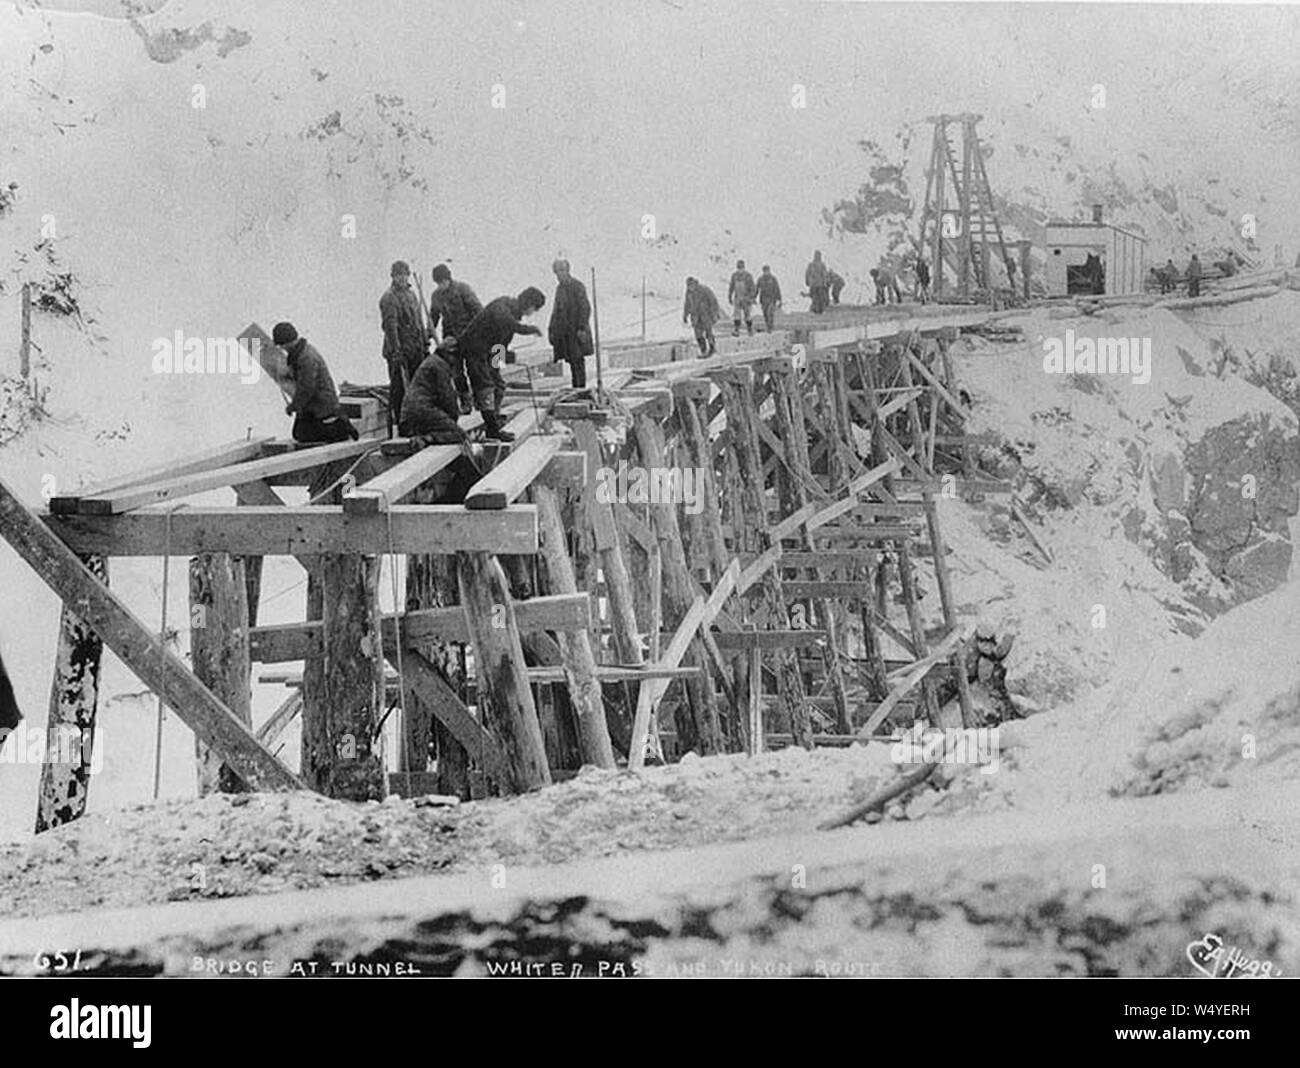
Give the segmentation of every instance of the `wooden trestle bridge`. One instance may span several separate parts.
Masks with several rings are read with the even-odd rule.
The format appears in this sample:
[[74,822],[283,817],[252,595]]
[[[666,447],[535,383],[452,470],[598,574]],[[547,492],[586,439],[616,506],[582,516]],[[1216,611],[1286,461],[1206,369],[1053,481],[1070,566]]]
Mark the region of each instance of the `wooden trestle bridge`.
[[[773,745],[845,744],[877,734],[886,718],[919,714],[948,727],[970,721],[969,697],[941,709],[934,688],[961,650],[970,621],[958,617],[945,557],[938,499],[943,470],[973,476],[948,351],[960,328],[987,320],[988,307],[929,305],[787,316],[776,333],[720,341],[722,355],[700,360],[687,344],[606,346],[602,403],[544,394],[516,377],[507,405],[514,445],[482,448],[482,474],[459,503],[446,503],[463,450],[380,438],[382,421],[361,410],[362,440],[307,448],[272,438],[240,441],[50,500],[47,512],[27,507],[0,481],[0,532],[64,602],[47,731],[94,729],[102,647],[115,654],[195,732],[201,789],[316,790],[345,799],[382,798],[389,790],[477,795],[533,790],[586,765],[640,767],[648,754],[755,752]],[[191,663],[185,662],[111,591],[107,561],[114,556],[190,556]],[[612,501],[596,491],[598,469],[634,466],[697,472],[703,507]],[[292,555],[308,571],[306,618],[289,626],[258,624],[262,559]],[[36,829],[75,820],[85,809],[90,753],[79,764],[44,765]],[[250,709],[254,664],[304,666],[261,677],[288,682],[293,692],[266,723],[253,724]],[[405,610],[380,612],[380,560],[405,556]],[[300,715],[303,765],[292,770],[272,753],[278,737]],[[381,724],[395,706],[401,718],[395,771],[383,751]],[[185,498],[224,487],[234,491],[229,507],[191,506]],[[310,504],[288,505],[280,489],[306,486]],[[919,568],[937,595],[920,604]]]

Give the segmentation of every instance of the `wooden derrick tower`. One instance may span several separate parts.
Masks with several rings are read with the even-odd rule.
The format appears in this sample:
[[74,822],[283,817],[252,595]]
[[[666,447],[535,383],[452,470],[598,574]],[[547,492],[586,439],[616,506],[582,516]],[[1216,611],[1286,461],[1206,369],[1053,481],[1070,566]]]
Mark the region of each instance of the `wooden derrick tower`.
[[926,175],[926,192],[917,253],[931,265],[933,293],[937,299],[970,299],[977,290],[992,290],[991,260],[995,252],[1006,266],[1009,278],[1014,273],[994,204],[976,124],[983,116],[966,113],[927,117],[934,127],[931,159]]

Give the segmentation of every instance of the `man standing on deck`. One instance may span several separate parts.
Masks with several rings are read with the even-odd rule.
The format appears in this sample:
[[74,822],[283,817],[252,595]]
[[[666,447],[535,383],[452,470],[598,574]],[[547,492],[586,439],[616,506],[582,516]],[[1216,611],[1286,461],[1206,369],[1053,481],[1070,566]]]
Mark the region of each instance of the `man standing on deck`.
[[452,343],[483,308],[473,289],[466,283],[454,279],[446,263],[433,267],[432,276],[435,286],[430,296],[430,317],[429,328],[432,333],[441,325],[441,337],[446,357],[460,400],[461,414],[468,414],[472,409],[469,383],[466,377],[463,358],[458,354],[458,345]]
[[782,304],[782,298],[779,283],[771,271],[769,265],[764,265],[756,284],[758,298],[768,334],[774,331],[775,309]]
[[586,388],[585,359],[595,351],[589,324],[591,308],[583,282],[571,276],[569,261],[557,258],[553,264],[557,285],[548,330],[548,339],[553,351],[554,360],[568,362],[570,369],[572,388]]
[[754,333],[752,318],[752,308],[756,293],[755,281],[751,273],[747,271],[743,260],[738,260],[730,281],[728,292],[728,299],[733,309],[733,337],[739,336],[740,326],[742,318],[750,335]]
[[298,334],[295,327],[290,322],[280,322],[273,329],[272,342],[286,352],[288,367],[295,384],[293,398],[285,410],[296,417],[292,430],[293,440],[303,443],[331,443],[358,439],[358,432],[347,417],[343,415],[336,390],[326,363],[317,350]]
[[927,304],[930,299],[931,274],[929,265],[922,256],[917,262],[916,271],[918,294],[921,304]]
[[716,342],[713,331],[713,327],[720,317],[721,313],[716,296],[709,286],[700,283],[695,277],[688,277],[686,281],[686,289],[683,313],[683,324],[690,321],[703,358],[716,354]]
[[379,301],[383,337],[383,355],[389,371],[389,435],[401,414],[406,382],[415,374],[427,352],[428,336],[420,303],[411,285],[409,264],[398,260],[391,267],[391,285]]
[[1188,297],[1198,297],[1200,293],[1200,286],[1202,275],[1202,269],[1198,255],[1193,253],[1186,272],[1188,284]]
[[476,316],[456,339],[456,347],[465,364],[474,400],[483,416],[486,437],[505,442],[514,441],[514,434],[505,431],[501,412],[506,388],[500,368],[509,358],[508,346],[516,334],[540,336],[542,332],[538,327],[521,321],[541,309],[545,303],[544,293],[534,287],[528,287],[516,297],[502,296],[493,300]]
[[820,314],[827,308],[829,285],[829,272],[824,262],[820,251],[815,251],[813,259],[805,270],[805,284],[808,289],[811,300],[811,313]]

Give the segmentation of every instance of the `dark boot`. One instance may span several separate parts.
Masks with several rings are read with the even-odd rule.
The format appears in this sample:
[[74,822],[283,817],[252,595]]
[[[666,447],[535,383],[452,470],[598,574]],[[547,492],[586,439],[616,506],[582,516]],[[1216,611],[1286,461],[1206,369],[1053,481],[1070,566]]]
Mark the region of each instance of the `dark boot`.
[[483,413],[484,427],[484,438],[505,442],[511,442],[515,440],[515,435],[505,430],[503,421],[497,412],[488,411]]
[[733,337],[739,337],[740,320],[735,318],[733,321]]
[[754,325],[752,319],[746,321],[747,330],[749,335],[752,336],[755,334]]

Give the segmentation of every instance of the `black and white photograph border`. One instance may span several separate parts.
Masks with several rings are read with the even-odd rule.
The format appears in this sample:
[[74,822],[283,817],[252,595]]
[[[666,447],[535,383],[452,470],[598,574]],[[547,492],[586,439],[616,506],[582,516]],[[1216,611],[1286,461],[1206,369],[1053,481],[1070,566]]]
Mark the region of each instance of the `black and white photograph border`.
[[[1300,375],[1300,5],[494,0],[3,0],[0,35],[0,976],[440,977],[1283,978],[1300,974]],[[97,1017],[73,1007],[52,1037],[99,1037]]]

